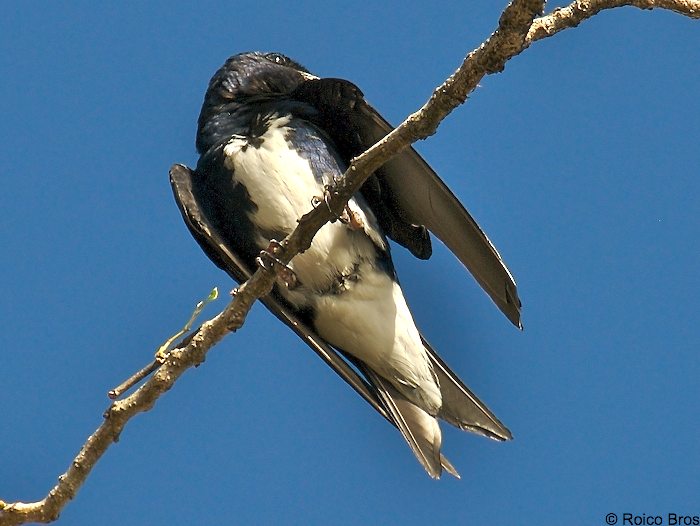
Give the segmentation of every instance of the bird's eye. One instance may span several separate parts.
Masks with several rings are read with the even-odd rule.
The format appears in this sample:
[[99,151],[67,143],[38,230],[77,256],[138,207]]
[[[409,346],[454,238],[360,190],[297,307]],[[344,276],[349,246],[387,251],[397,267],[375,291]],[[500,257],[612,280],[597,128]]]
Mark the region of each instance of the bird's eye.
[[281,64],[285,63],[285,57],[278,53],[270,53],[266,55],[267,59],[277,64]]
[[291,68],[302,72],[309,73],[303,66],[286,56],[280,53],[273,52],[264,54],[265,59],[276,64]]

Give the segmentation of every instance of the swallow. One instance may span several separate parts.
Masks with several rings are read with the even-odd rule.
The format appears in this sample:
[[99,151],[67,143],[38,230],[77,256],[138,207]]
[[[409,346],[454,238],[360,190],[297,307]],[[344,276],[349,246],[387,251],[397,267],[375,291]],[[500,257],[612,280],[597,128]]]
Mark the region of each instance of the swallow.
[[272,292],[260,300],[287,325],[378,412],[399,430],[430,477],[439,478],[444,470],[459,478],[458,472],[441,452],[440,420],[499,441],[512,439],[511,433],[440,358],[417,328],[400,286],[392,260],[389,238],[422,260],[432,254],[431,233],[444,242],[511,322],[520,328],[520,302],[514,280],[494,246],[451,191],[412,147],[404,151],[375,172],[348,202],[341,216],[319,229],[309,249],[285,265],[274,257],[278,242],[293,231],[300,217],[322,203],[336,180],[344,173],[351,161],[393,129],[365,99],[359,88],[346,80],[317,77],[295,61],[279,53],[248,52],[231,56],[210,80],[198,121],[196,147],[200,156],[195,170],[176,163],[170,170],[171,185],[180,210],[191,233],[210,259],[239,283],[248,279],[259,265],[277,271],[277,282]]

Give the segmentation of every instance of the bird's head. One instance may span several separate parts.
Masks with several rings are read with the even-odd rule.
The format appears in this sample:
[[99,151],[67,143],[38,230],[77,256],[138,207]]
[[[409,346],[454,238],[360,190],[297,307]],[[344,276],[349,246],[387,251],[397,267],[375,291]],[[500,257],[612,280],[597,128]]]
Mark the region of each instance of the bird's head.
[[201,152],[211,146],[206,129],[212,127],[225,114],[232,114],[242,106],[248,103],[278,97],[290,93],[306,80],[317,78],[309,73],[302,65],[279,53],[249,52],[231,56],[211,79],[205,96],[198,122],[197,148]]

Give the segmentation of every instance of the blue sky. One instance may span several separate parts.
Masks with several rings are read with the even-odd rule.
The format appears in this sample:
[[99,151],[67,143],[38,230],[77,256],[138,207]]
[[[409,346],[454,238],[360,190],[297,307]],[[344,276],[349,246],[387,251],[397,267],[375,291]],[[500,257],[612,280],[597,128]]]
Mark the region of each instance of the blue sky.
[[[399,436],[283,326],[257,305],[244,328],[212,351],[204,365],[187,373],[153,410],[134,419],[63,513],[59,524],[361,524],[374,523],[603,524],[606,513],[698,514],[700,331],[697,321],[699,274],[700,31],[697,23],[665,11],[614,10],[532,47],[489,79],[418,149],[477,218],[501,252],[519,283],[525,332],[515,330],[443,246],[429,262],[418,262],[398,247],[393,253],[414,316],[430,341],[516,435],[506,445],[445,428],[444,450],[464,478],[429,479]],[[0,21],[3,190],[0,194],[0,311],[5,337],[0,379],[3,416],[0,431],[0,499],[41,499],[100,421],[108,390],[150,360],[156,347],[183,324],[197,300],[215,286],[227,292],[233,283],[207,260],[186,231],[170,193],[166,171],[173,162],[195,163],[194,128],[208,78],[230,54],[254,49],[285,52],[319,75],[351,79],[392,123],[404,119],[494,28],[502,7],[500,2],[447,2],[434,9],[421,2],[388,2],[381,6],[268,3],[124,3],[117,7],[87,2],[44,2],[6,8]],[[222,299],[205,311],[210,317],[225,305]]]

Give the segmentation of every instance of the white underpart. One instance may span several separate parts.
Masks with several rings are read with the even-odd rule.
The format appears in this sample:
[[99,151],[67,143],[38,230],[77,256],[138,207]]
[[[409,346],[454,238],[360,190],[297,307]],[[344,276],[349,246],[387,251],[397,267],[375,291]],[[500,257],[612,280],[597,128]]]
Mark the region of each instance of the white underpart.
[[[409,399],[431,414],[436,414],[441,405],[440,391],[419,334],[400,288],[382,269],[375,267],[376,246],[386,246],[371,211],[363,209],[364,203],[353,198],[348,204],[364,226],[364,232],[353,231],[349,226],[338,221],[324,225],[316,235],[310,249],[294,258],[291,265],[301,286],[293,290],[280,289],[287,299],[298,306],[312,306],[316,313],[315,326],[320,335],[330,343],[357,357],[390,382]],[[292,149],[285,138],[289,117],[273,119],[258,147],[250,146],[246,137],[234,137],[224,149],[227,167],[233,170],[237,181],[244,185],[257,208],[251,215],[251,220],[262,230],[289,233],[296,227],[298,218],[310,210],[313,197],[323,197],[324,185],[315,178],[309,162]],[[357,277],[345,280],[340,293],[330,293],[331,288],[338,285],[338,275]],[[257,242],[262,250],[270,241],[261,235]]]
[[370,366],[374,371],[394,384],[397,389],[420,407],[434,416],[441,406],[441,394],[418,332],[399,285],[385,273],[367,264],[361,267],[361,279],[351,284],[348,290],[339,295],[326,295],[318,298],[316,305],[317,310],[316,327],[320,334],[333,344],[352,354]]

